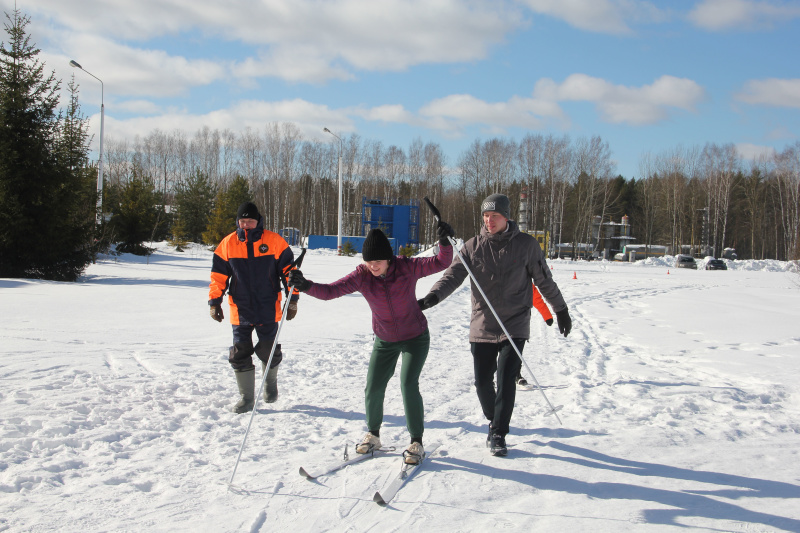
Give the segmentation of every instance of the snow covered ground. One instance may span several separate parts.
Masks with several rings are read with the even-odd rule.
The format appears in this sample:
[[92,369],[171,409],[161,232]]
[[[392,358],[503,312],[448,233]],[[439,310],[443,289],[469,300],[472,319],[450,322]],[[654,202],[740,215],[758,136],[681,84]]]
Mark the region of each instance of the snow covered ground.
[[[281,336],[284,358],[279,377],[280,399],[275,405],[259,404],[231,491],[227,485],[250,415],[235,415],[226,410],[235,400],[235,382],[226,358],[232,330],[208,317],[207,290],[211,254],[198,246],[180,254],[162,244],[151,258],[109,257],[91,266],[78,284],[0,278],[2,325],[0,335],[0,531],[487,531],[491,528],[514,531],[800,531],[800,275],[787,262],[730,262],[730,271],[676,270],[673,257],[629,263],[550,261],[554,275],[570,307],[575,327],[567,340],[536,317],[524,356],[564,422],[547,415],[539,391],[519,391],[506,458],[491,457],[484,445],[486,429],[473,388],[468,340],[469,289],[466,283],[451,297],[428,311],[433,345],[421,380],[426,409],[426,444],[442,443],[432,459],[385,508],[373,503],[372,496],[395,472],[400,451],[309,482],[297,470],[327,464],[365,432],[363,390],[372,339],[368,306],[358,294],[325,303],[303,295],[296,320],[286,323]],[[352,270],[360,260],[317,250],[307,253],[303,270],[310,280],[331,282]],[[401,449],[408,443],[397,375],[388,386],[382,441]],[[420,297],[438,278],[437,274],[418,283]]]

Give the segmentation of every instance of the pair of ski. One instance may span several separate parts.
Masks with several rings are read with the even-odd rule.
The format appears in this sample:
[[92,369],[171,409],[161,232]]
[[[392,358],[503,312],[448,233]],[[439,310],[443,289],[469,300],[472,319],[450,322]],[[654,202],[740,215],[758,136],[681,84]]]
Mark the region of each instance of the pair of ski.
[[[388,485],[381,491],[376,491],[373,497],[373,501],[381,505],[386,505],[397,493],[403,486],[425,463],[430,456],[440,445],[436,444],[426,451],[420,463],[414,465],[405,463],[404,458],[401,462],[401,466],[400,470]],[[381,448],[367,454],[358,454],[351,459],[348,454],[346,444],[343,460],[328,465],[317,470],[310,470],[300,467],[299,474],[309,479],[314,479],[335,472],[353,464],[378,456],[385,455],[389,452],[394,451],[395,447]]]

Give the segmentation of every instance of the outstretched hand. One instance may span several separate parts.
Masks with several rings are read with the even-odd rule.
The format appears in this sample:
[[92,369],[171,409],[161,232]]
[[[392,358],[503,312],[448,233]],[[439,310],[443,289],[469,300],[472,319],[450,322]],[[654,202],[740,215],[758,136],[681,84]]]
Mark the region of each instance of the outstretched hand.
[[301,292],[307,291],[311,287],[311,282],[305,278],[300,270],[295,269],[290,271],[287,277],[287,283],[292,286],[297,290]]
[[430,293],[423,298],[416,301],[417,302],[421,310],[425,310],[429,308],[434,306],[439,303],[439,299],[437,295],[433,293]]

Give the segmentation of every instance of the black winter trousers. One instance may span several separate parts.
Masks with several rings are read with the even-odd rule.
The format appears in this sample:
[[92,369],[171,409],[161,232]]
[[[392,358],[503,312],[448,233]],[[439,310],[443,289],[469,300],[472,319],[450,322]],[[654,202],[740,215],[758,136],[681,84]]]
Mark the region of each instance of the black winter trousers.
[[[233,325],[233,339],[234,343],[229,352],[229,361],[234,370],[238,372],[248,371],[254,369],[252,357],[254,353],[263,363],[267,363],[278,328],[277,323],[262,325]],[[282,360],[281,344],[277,344],[270,367],[275,368]],[[258,338],[259,342],[253,347],[252,336],[254,329]]]
[[[509,431],[510,421],[515,403],[516,387],[516,379],[521,369],[521,360],[509,341],[506,340],[500,343],[471,343],[471,349],[473,356],[475,385],[479,401],[485,417],[490,421],[495,431],[504,437]],[[527,339],[513,339],[521,354]],[[493,381],[497,373],[497,388]]]

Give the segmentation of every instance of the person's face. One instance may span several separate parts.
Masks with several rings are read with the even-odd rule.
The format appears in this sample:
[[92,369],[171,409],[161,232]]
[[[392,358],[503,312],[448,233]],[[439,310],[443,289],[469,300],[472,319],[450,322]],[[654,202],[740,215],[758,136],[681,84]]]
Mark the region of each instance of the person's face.
[[250,218],[241,218],[238,222],[240,228],[244,230],[250,230],[255,229],[257,224],[257,220]]
[[485,227],[490,234],[494,234],[499,233],[505,230],[507,225],[507,220],[503,215],[498,212],[492,211],[487,211],[483,213],[483,219]]
[[388,270],[389,260],[375,260],[373,261],[366,261],[365,263],[367,267],[372,274],[377,277],[384,275]]

